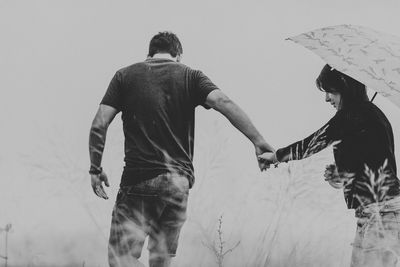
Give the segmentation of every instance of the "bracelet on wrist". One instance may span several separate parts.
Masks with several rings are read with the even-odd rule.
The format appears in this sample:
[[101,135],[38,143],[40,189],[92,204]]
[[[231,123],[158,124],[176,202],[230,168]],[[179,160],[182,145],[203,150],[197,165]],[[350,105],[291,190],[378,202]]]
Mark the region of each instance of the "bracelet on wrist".
[[97,167],[99,168],[93,167],[91,167],[89,171],[89,174],[93,175],[97,175],[101,174],[103,170],[102,167]]

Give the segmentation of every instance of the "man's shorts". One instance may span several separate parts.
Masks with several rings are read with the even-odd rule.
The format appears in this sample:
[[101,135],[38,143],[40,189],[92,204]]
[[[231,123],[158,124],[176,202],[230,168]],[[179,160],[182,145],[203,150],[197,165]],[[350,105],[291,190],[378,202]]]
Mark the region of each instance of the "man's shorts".
[[175,256],[178,244],[180,230],[186,219],[186,215],[189,187],[188,178],[179,174],[166,173],[133,186],[124,186],[120,188],[113,211],[109,243],[109,256],[110,266],[117,266],[120,261],[127,262],[134,261],[140,257],[144,242],[146,237],[149,236],[148,249],[151,257],[156,257]]

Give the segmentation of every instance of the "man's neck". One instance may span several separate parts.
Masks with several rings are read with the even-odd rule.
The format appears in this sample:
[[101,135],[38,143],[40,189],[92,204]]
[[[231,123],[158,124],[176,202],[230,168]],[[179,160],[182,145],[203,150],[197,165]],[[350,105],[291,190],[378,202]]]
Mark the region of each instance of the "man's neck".
[[168,53],[156,53],[158,54],[154,54],[153,57],[150,58],[157,59],[167,59],[175,61],[178,61],[177,59],[179,58],[177,57],[173,57]]

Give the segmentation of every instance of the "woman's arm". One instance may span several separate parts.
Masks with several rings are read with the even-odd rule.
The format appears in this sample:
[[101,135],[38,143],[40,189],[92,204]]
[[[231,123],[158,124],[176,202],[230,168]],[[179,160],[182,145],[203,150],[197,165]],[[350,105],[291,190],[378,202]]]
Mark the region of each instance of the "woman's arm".
[[322,150],[328,146],[333,143],[333,139],[329,133],[331,128],[335,127],[335,122],[334,117],[326,124],[318,130],[304,139],[296,142],[286,147],[278,149],[275,153],[268,152],[258,156],[259,161],[264,162],[270,164],[277,164],[281,162],[285,162],[293,160],[297,160],[305,158],[310,156]]
[[347,120],[351,117],[344,112],[340,111],[335,114],[335,116],[326,123],[326,124],[316,131],[304,139],[296,142],[290,145],[283,148],[278,149],[276,152],[275,158],[277,162],[285,162],[293,160],[298,160],[306,158],[319,152],[335,142],[340,141],[343,137],[350,130],[348,126],[349,124]]
[[361,110],[354,110],[339,110],[331,120],[318,130],[306,138],[283,148],[278,149],[275,153],[265,153],[259,156],[258,155],[259,161],[265,164],[277,164],[281,162],[286,162],[292,160],[298,160],[306,158],[321,151],[332,144],[338,143],[351,136],[354,138],[359,138],[356,136],[361,136],[366,130],[368,122],[368,117],[366,113]]
[[356,136],[361,134],[365,131],[368,118],[365,113],[358,109],[356,110],[339,110],[331,120],[318,130],[303,140],[296,142],[286,147],[276,150],[276,159],[281,162],[285,162],[291,160],[298,160],[306,158],[319,152],[334,143],[337,143],[350,136]]
[[306,158],[314,154],[319,152],[333,143],[334,140],[328,134],[329,131],[328,128],[331,127],[332,120],[312,134],[306,138],[302,140],[296,142],[286,147],[278,149],[276,152],[277,161],[282,162],[286,162],[292,160],[297,160]]

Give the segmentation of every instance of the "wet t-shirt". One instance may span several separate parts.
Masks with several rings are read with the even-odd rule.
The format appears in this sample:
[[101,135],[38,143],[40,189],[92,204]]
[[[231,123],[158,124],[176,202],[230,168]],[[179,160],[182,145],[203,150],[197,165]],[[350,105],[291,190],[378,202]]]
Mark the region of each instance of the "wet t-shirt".
[[146,61],[134,64],[117,71],[112,79],[105,95],[100,104],[109,105],[122,112],[123,129],[125,138],[124,148],[125,152],[125,165],[120,185],[133,185],[166,172],[176,172],[187,176],[191,187],[194,182],[192,158],[193,159],[195,110],[196,106],[203,105],[206,109],[205,100],[211,91],[218,89],[202,71],[192,69],[186,65],[167,59],[147,59]]

